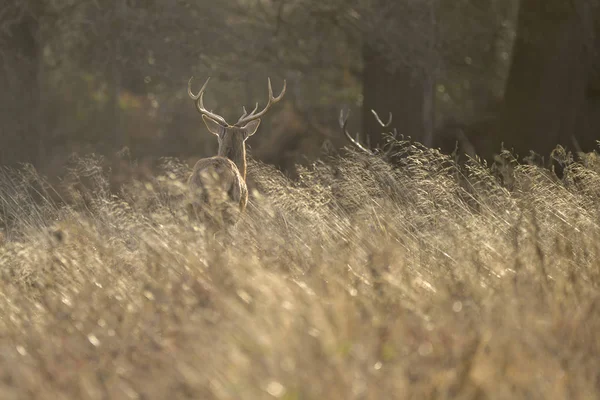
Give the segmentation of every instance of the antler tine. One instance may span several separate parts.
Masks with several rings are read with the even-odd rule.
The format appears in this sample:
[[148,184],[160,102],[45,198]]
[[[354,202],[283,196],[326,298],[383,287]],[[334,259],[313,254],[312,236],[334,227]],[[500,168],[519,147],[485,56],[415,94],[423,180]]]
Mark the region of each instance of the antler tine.
[[393,113],[389,112],[389,118],[387,123],[383,123],[383,122],[375,110],[371,109],[371,111],[374,116],[379,124],[384,128],[386,128],[390,126],[392,122],[392,114]]
[[190,98],[194,100],[197,109],[201,114],[206,115],[211,118],[219,122],[225,126],[228,126],[228,124],[223,117],[219,115],[207,110],[204,106],[203,101],[203,97],[206,88],[211,78],[209,76],[197,95],[194,95],[191,88],[191,84],[193,79],[193,75],[188,82],[188,94]]
[[276,97],[273,96],[273,91],[271,81],[269,76],[268,81],[268,89],[269,99],[267,104],[263,110],[257,113],[256,112],[258,108],[258,102],[255,108],[250,114],[246,115],[245,109],[244,113],[235,124],[236,126],[240,126],[251,121],[259,118],[263,116],[270,108],[274,104],[280,101],[283,97],[286,91],[287,85],[285,79],[283,82],[283,87],[281,93]]
[[189,79],[188,84],[188,93],[189,97],[196,101],[197,100],[198,100],[200,96],[205,90],[207,85],[211,78],[212,77],[208,77],[201,89],[198,95],[194,95],[191,88],[191,84],[194,78],[193,76]]
[[256,111],[258,109],[259,103],[257,102],[254,109],[253,110],[250,114],[248,114],[246,108],[245,110],[245,106],[241,107],[243,108],[243,115],[239,119],[244,118],[248,116],[252,116]]
[[350,113],[350,109],[344,117],[344,111],[340,109],[339,123],[340,127],[343,131],[347,139],[356,147],[360,150],[370,155],[374,155],[374,152],[365,147],[361,145],[358,139],[358,133],[355,140],[347,130],[347,124]]

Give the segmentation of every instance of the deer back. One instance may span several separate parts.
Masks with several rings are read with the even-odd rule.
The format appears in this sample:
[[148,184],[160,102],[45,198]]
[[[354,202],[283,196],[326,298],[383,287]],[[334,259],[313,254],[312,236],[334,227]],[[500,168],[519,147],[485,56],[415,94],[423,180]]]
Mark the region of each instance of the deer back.
[[248,198],[246,184],[237,167],[232,161],[224,157],[216,156],[199,160],[195,165],[189,178],[188,183],[190,190],[199,201],[213,205],[219,202],[226,201],[232,201],[238,205],[241,212],[245,209]]

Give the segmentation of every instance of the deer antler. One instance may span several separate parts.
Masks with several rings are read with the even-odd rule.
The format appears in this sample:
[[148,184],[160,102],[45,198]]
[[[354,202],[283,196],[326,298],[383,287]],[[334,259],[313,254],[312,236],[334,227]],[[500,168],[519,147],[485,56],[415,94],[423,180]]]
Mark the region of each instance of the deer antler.
[[384,124],[375,110],[371,109],[372,114],[373,114],[377,121],[383,128],[387,128],[391,125],[392,121],[392,114],[393,113],[389,112],[389,117],[388,122]]
[[[386,156],[392,151],[393,145],[388,148],[387,151],[383,151],[383,149],[372,150],[367,147],[363,146],[360,142],[358,133],[356,134],[356,138],[353,138],[347,129],[347,123],[350,113],[349,109],[345,116],[343,112],[345,111],[341,110],[339,120],[340,127],[343,131],[346,137],[355,147],[364,152],[370,155],[382,154]],[[371,111],[377,121],[383,128],[387,128],[391,125],[392,121],[392,114],[390,111],[389,115],[388,122],[384,123],[374,109]],[[390,138],[395,139],[397,135],[397,130],[394,128]]]
[[273,96],[273,92],[271,82],[269,77],[268,80],[268,85],[269,99],[267,104],[263,110],[257,113],[256,112],[258,109],[258,102],[252,112],[248,114],[244,106],[243,109],[243,114],[235,124],[234,126],[241,126],[251,121],[259,118],[263,116],[270,108],[274,104],[280,101],[283,97],[286,91],[286,80],[283,81],[283,88],[280,94],[276,97]]
[[[392,132],[386,133],[388,149],[384,151],[385,145],[382,147],[381,151],[384,156],[388,156],[394,148],[394,143],[397,139],[398,132],[396,128],[393,128]],[[392,121],[392,112],[389,112],[388,122],[384,124],[379,116],[375,110],[371,109],[371,111],[377,121],[383,128],[387,128],[391,125]]]
[[197,109],[200,113],[209,117],[217,121],[222,124],[226,127],[229,125],[222,116],[219,115],[207,110],[204,106],[203,101],[203,96],[208,83],[210,79],[209,76],[197,95],[192,94],[191,85],[193,79],[193,75],[188,82],[188,94],[190,98],[194,100]]
[[360,150],[370,155],[374,155],[375,153],[369,149],[363,146],[360,142],[358,132],[356,136],[356,139],[351,136],[347,129],[347,124],[350,113],[350,109],[344,116],[344,111],[340,110],[339,122],[340,126],[344,133],[347,139],[356,147]]

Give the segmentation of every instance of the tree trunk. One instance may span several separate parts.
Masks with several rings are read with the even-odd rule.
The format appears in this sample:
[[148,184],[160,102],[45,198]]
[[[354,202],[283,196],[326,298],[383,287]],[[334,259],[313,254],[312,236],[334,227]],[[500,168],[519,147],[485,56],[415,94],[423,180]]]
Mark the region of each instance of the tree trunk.
[[120,60],[122,55],[122,39],[120,36],[121,29],[120,24],[122,20],[126,4],[118,1],[113,4],[111,11],[112,15],[112,23],[114,28],[110,38],[109,53],[110,60],[108,66],[109,99],[107,105],[107,114],[109,121],[110,131],[108,136],[102,146],[102,151],[106,154],[110,154],[116,150],[121,150],[127,141],[124,135],[122,122],[123,114],[120,103],[120,98],[122,91],[123,81],[122,83],[123,66]]
[[393,113],[393,126],[397,128],[399,133],[408,136],[417,141],[422,141],[424,134],[424,83],[410,67],[403,65],[392,70],[386,57],[366,44],[363,49],[364,68],[363,73],[363,133],[368,136],[372,147],[383,144],[381,133],[385,131],[372,115],[371,110],[375,110],[385,123],[389,112]]
[[583,14],[577,5],[597,0],[521,0],[516,37],[511,66],[505,92],[505,105],[502,117],[502,125],[506,148],[514,148],[520,157],[528,156],[531,149],[548,160],[548,156],[557,144],[576,150],[590,151],[595,148],[595,141],[600,131],[600,105],[594,95],[594,64],[598,62],[595,50],[597,43],[595,21],[598,21],[597,8],[592,7]]
[[40,51],[40,46],[38,40],[38,32],[39,26],[37,20],[31,15],[19,16],[17,11],[13,16],[4,16],[8,18],[13,17],[20,20],[14,22],[10,31],[0,31],[0,43],[3,48],[0,58],[0,85],[2,89],[0,93],[0,164],[5,165],[14,164],[18,162],[38,163],[43,147],[40,136],[39,121],[39,85],[38,74]]

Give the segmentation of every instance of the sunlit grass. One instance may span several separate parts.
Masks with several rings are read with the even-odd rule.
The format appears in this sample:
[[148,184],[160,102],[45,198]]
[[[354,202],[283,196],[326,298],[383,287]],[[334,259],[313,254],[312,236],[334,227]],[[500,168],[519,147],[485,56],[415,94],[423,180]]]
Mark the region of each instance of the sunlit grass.
[[228,233],[215,235],[189,219],[179,204],[188,167],[170,159],[153,182],[129,182],[118,195],[110,193],[107,174],[96,157],[77,160],[61,186],[52,188],[31,169],[3,170],[0,180],[0,208],[4,229],[0,253],[0,398],[154,399],[177,398],[208,399],[423,399],[427,398],[502,399],[592,399],[600,390],[600,169],[595,157],[569,164],[561,181],[547,169],[509,161],[493,171],[473,161],[461,168],[435,151],[398,143],[398,164],[393,166],[378,158],[351,153],[300,169],[298,181],[291,181],[269,166],[253,161],[249,166],[252,193],[246,216]]

